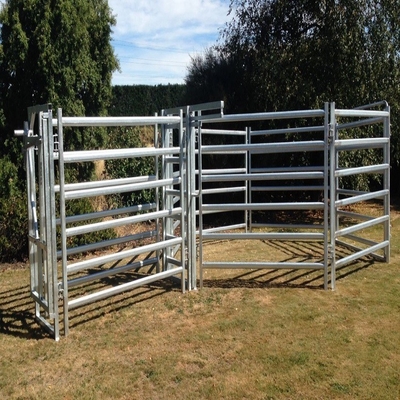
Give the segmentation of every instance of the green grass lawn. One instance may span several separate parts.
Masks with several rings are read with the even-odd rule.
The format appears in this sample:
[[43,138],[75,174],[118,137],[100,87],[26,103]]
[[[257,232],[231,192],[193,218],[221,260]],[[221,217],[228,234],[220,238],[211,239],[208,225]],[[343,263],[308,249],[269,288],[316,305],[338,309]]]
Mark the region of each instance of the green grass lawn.
[[339,271],[336,292],[321,290],[321,272],[250,271],[206,272],[203,290],[182,294],[177,286],[169,282],[159,282],[71,312],[71,334],[57,343],[43,332],[33,319],[33,303],[29,297],[29,272],[25,267],[0,269],[0,399],[391,399],[400,399],[400,220],[398,212],[392,212],[392,252],[390,264],[376,263],[366,258]]

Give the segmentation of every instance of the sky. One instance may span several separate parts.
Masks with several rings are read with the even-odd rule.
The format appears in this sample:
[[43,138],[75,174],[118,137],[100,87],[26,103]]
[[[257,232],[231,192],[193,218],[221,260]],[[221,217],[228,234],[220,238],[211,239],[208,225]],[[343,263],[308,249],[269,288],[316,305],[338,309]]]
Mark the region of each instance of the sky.
[[120,64],[120,70],[113,74],[112,85],[125,85],[144,84],[148,85],[184,83],[191,57],[203,53],[209,47],[217,43],[220,31],[233,15],[228,15],[230,0],[109,0],[108,3],[117,22],[113,29],[112,44]]

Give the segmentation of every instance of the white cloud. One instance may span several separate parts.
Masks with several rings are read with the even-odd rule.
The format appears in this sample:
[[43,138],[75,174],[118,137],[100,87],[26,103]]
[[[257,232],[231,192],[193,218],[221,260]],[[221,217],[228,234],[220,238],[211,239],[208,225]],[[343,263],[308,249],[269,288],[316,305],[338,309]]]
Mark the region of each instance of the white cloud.
[[109,0],[109,4],[116,18],[117,23],[113,30],[113,43],[116,54],[120,61],[121,73],[115,72],[113,79],[113,84],[150,84],[183,83],[190,60],[190,56],[202,52],[211,45],[216,43],[220,30],[228,19],[229,0]]

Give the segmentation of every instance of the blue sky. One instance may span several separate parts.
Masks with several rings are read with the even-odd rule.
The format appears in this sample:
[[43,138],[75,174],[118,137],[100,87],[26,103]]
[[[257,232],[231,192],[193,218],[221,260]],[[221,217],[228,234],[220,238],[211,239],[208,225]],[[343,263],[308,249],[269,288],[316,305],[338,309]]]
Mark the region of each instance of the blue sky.
[[113,29],[112,42],[116,55],[119,60],[121,71],[113,73],[113,85],[122,85],[145,84],[149,85],[183,83],[191,57],[197,54],[202,54],[205,49],[217,42],[220,30],[231,17],[228,14],[230,0],[109,0],[109,5],[118,22]]

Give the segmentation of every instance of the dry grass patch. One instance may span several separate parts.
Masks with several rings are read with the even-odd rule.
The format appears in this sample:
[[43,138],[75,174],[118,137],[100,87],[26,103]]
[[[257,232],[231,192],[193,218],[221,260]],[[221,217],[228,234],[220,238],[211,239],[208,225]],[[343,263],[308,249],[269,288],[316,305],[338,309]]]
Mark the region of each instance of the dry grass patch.
[[[400,223],[395,212],[392,225],[392,259],[390,264],[374,263],[367,258],[340,270],[336,292],[321,290],[321,271],[207,271],[204,290],[182,294],[176,284],[171,281],[158,282],[71,312],[71,334],[56,344],[33,321],[32,301],[29,297],[29,273],[26,268],[3,268],[0,273],[0,391],[2,399],[295,399],[400,399]],[[319,253],[318,249],[305,247],[297,256],[302,257],[309,252]]]

